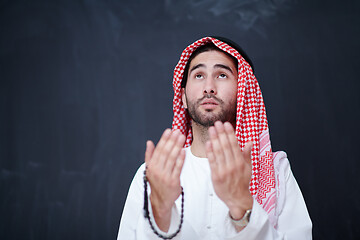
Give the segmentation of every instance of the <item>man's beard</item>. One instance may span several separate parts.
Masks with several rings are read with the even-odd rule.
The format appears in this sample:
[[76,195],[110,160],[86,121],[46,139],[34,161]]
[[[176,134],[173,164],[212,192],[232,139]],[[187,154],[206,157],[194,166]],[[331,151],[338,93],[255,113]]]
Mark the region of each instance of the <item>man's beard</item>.
[[[234,125],[236,120],[236,103],[230,103],[226,104],[220,99],[211,94],[208,94],[203,97],[195,102],[191,102],[186,98],[188,109],[188,113],[192,120],[196,123],[202,126],[207,128],[214,125],[215,121],[228,122]],[[217,103],[221,110],[217,113],[213,113],[213,110],[206,110],[206,113],[202,113],[197,109],[201,106],[201,102],[206,98],[214,99]]]

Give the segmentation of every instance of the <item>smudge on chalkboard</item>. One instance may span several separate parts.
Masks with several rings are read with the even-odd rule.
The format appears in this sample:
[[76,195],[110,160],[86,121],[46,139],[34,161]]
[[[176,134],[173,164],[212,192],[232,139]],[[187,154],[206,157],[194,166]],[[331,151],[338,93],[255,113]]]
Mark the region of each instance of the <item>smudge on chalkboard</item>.
[[185,20],[208,22],[215,22],[219,21],[227,23],[236,28],[246,31],[251,29],[257,32],[261,35],[265,36],[266,34],[263,27],[260,26],[268,21],[275,19],[278,14],[282,12],[287,11],[294,5],[295,1],[293,0],[272,0],[274,1],[262,0],[255,1],[247,0],[222,0],[224,1],[208,0],[199,1],[189,0],[180,1],[172,0],[165,0],[165,10],[175,22],[179,22]]

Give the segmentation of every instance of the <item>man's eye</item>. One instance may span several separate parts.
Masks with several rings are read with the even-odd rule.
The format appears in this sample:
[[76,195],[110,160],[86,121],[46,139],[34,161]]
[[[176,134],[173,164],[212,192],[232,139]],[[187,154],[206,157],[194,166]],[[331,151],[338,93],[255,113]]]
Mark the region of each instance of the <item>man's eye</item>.
[[195,77],[197,79],[201,79],[203,76],[200,74],[196,74]]
[[219,78],[226,78],[227,77],[226,74],[221,74],[220,73]]

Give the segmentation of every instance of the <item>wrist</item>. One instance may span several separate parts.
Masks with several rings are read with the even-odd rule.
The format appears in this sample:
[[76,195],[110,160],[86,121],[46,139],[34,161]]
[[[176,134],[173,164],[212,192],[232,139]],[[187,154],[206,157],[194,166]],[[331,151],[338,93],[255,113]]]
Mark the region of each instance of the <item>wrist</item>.
[[251,212],[252,214],[252,209],[250,209],[246,211],[245,212],[242,218],[238,219],[234,219],[230,214],[229,212],[230,218],[232,222],[236,227],[237,230],[240,231],[245,227],[247,226],[250,220]]
[[155,222],[157,226],[161,231],[166,232],[169,230],[171,217],[171,207],[166,207],[166,205],[157,200],[154,196],[150,194],[150,197],[151,209]]
[[247,211],[252,209],[253,205],[253,199],[254,198],[250,197],[251,198],[245,201],[232,204],[230,204],[228,205],[229,209],[229,213],[232,219],[237,220],[241,219]]
[[152,221],[149,216],[149,213],[147,218],[145,214],[145,216],[148,220],[150,226],[154,233],[155,234],[159,237],[163,239],[171,239],[177,235],[180,232],[182,225],[184,217],[184,193],[182,189],[181,194],[181,208],[180,223],[177,230],[173,233],[169,235],[167,233],[170,229],[170,224],[172,220],[173,222],[172,215],[172,208],[174,205],[169,208],[171,210],[167,211],[163,211],[161,205],[156,205],[161,207],[157,208],[159,209],[161,217],[160,218],[159,213],[156,212],[156,206],[155,208],[151,207],[152,209],[152,217],[153,215],[155,221],[155,225],[153,225]]
[[158,198],[152,194],[150,194],[150,200],[152,211],[154,215],[154,216],[164,218],[169,217],[171,214],[171,209],[174,203],[167,203],[163,201],[159,200],[159,198]]

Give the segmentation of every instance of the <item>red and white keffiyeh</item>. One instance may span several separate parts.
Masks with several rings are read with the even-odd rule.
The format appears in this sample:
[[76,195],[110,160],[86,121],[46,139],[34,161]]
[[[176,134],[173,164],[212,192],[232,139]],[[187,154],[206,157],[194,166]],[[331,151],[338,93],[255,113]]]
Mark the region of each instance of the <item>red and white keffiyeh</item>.
[[184,70],[189,58],[195,49],[207,43],[211,42],[220,49],[230,54],[238,60],[238,82],[237,103],[236,126],[236,134],[240,147],[243,149],[246,142],[251,141],[254,143],[252,151],[252,176],[249,189],[251,193],[262,207],[266,210],[273,225],[276,226],[278,211],[276,211],[276,205],[278,194],[276,191],[276,184],[274,166],[273,161],[277,154],[273,154],[271,147],[269,136],[268,125],[263,99],[259,85],[250,66],[239,53],[239,52],[227,44],[213,37],[205,37],[188,46],[182,53],[179,61],[174,71],[173,82],[174,94],[173,105],[174,119],[173,117],[172,130],[179,129],[186,137],[185,147],[190,146],[192,141],[191,120],[184,107],[181,96],[181,82],[183,78]]

